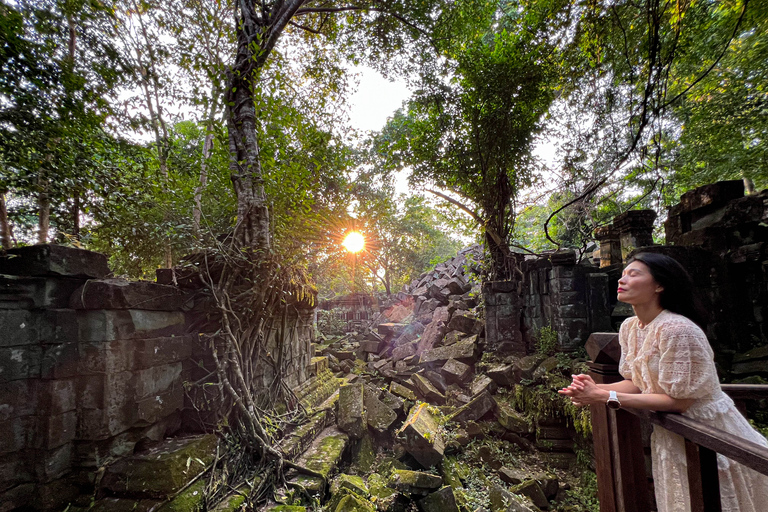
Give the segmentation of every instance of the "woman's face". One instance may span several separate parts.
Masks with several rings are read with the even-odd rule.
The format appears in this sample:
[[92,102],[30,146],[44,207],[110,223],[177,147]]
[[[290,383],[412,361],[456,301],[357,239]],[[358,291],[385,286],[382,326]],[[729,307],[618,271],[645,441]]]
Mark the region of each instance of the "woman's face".
[[617,297],[619,301],[633,305],[638,305],[647,304],[660,301],[660,292],[664,290],[654,279],[648,267],[643,263],[639,261],[633,261],[625,267],[622,276],[618,282],[618,292]]

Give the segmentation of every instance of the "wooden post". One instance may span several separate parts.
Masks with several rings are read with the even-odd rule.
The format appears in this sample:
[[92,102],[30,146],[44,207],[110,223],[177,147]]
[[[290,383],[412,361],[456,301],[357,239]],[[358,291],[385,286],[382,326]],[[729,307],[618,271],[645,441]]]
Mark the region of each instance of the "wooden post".
[[716,452],[700,446],[686,438],[685,443],[689,492],[691,504],[691,512],[721,512],[721,501]]
[[[598,496],[601,512],[645,512],[649,510],[648,484],[645,467],[640,420],[629,412],[621,410],[611,411],[603,404],[591,406],[592,428],[598,485]],[[599,384],[610,384],[624,379],[618,372],[620,352],[617,333],[593,333],[587,341],[586,348],[593,361],[590,365],[590,376]]]

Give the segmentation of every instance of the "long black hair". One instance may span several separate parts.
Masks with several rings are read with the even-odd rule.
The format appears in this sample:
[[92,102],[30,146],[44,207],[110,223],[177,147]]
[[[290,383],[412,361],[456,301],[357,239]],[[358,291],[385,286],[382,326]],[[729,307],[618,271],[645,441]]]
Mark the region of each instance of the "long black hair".
[[671,257],[662,254],[647,252],[641,252],[632,256],[627,263],[638,261],[646,265],[654,279],[663,289],[660,295],[660,303],[661,307],[675,313],[685,316],[704,329],[706,325],[704,313],[697,296],[693,293],[693,282],[688,272],[678,261]]

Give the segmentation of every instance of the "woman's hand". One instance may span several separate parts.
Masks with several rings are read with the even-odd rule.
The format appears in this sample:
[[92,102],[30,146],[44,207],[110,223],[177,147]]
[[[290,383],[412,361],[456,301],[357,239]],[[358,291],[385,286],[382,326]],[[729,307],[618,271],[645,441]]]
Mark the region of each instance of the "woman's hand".
[[572,375],[572,383],[568,386],[558,391],[562,395],[568,396],[573,404],[578,407],[594,404],[605,403],[608,397],[608,391],[599,388],[598,386],[590,376],[583,374],[578,375]]

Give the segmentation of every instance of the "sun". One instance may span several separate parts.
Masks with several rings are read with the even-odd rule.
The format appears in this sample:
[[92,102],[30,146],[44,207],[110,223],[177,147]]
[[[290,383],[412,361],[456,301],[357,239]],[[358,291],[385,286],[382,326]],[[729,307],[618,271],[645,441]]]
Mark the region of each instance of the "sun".
[[365,246],[365,239],[361,233],[354,231],[347,235],[342,243],[346,250],[352,253],[356,253],[361,251]]

